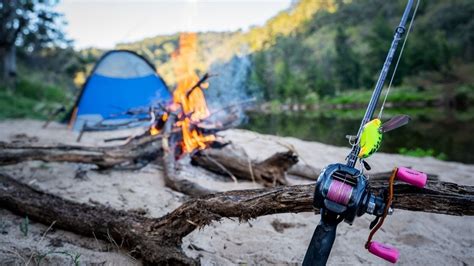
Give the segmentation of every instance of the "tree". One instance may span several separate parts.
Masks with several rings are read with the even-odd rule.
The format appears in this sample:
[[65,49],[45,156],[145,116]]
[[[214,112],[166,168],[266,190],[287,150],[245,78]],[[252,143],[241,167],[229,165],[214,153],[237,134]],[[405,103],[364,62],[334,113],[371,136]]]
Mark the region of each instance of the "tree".
[[58,45],[66,45],[70,43],[66,38],[61,28],[65,24],[60,13],[53,10],[58,1],[24,0],[13,1],[7,0],[0,0],[0,66],[1,78],[7,81],[16,76],[16,47],[20,46],[31,52],[47,46]]
[[342,27],[338,27],[335,39],[335,48],[336,52],[335,65],[334,65],[340,89],[350,89],[359,88],[360,84],[360,70],[361,68],[356,55],[349,43],[349,39]]
[[371,29],[369,33],[366,38],[367,43],[369,48],[368,52],[364,59],[364,86],[368,88],[374,86],[380,73],[380,70],[386,58],[388,49],[390,48],[391,42],[393,39],[394,29],[387,20],[387,15],[379,14],[374,20],[372,24]]

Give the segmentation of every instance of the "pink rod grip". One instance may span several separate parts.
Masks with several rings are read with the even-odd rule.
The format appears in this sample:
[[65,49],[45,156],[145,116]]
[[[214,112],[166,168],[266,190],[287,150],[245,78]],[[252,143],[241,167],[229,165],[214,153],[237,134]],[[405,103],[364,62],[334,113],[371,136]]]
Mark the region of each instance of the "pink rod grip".
[[369,249],[368,247],[369,252],[392,263],[396,263],[399,257],[399,252],[396,248],[382,244],[378,242],[374,241],[371,241],[369,245]]
[[422,188],[426,185],[427,181],[427,174],[425,173],[419,172],[415,170],[403,167],[399,167],[397,173],[397,179],[417,187]]

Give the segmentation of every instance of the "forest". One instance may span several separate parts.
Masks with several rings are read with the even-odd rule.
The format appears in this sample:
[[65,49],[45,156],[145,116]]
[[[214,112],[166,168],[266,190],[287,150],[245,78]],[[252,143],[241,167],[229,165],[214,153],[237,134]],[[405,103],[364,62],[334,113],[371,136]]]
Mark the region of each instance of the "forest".
[[[403,8],[404,1],[385,1],[371,0],[349,1],[319,1],[303,0],[294,3],[288,10],[282,11],[262,26],[256,26],[247,31],[198,33],[200,49],[198,53],[200,59],[194,68],[202,74],[207,69],[221,68],[226,65],[237,65],[232,69],[243,68],[244,77],[238,88],[245,90],[245,94],[256,97],[261,101],[279,104],[310,104],[325,103],[332,104],[360,102],[359,92],[371,90],[374,85],[399,15]],[[394,84],[399,90],[390,100],[397,102],[423,101],[428,102],[438,101],[442,104],[465,108],[473,101],[473,92],[474,24],[473,20],[474,2],[467,0],[441,1],[443,0],[421,1],[414,28],[400,63]],[[44,6],[44,11],[53,22],[38,20],[28,27],[43,26],[45,34],[26,30],[16,41],[18,73],[16,80],[18,89],[11,93],[2,85],[0,101],[7,107],[0,113],[0,117],[43,117],[48,108],[57,103],[70,106],[94,64],[104,51],[93,48],[76,51],[68,46],[71,42],[61,31],[61,26],[57,26],[63,19],[61,15],[51,10],[52,6]],[[174,35],[151,37],[138,42],[117,44],[117,48],[136,51],[152,61],[165,81],[172,86],[175,82],[170,61],[170,53],[177,47],[179,33]],[[8,102],[13,97],[22,101],[18,107],[9,106]],[[32,106],[37,96],[44,100],[44,106]],[[31,106],[40,112],[34,113],[26,112]],[[242,64],[242,57],[250,62]]]

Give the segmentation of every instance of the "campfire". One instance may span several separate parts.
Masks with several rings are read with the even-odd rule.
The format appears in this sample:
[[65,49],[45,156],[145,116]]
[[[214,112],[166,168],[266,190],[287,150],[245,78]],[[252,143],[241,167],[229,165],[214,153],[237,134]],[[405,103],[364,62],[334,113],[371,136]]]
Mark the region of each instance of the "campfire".
[[[186,154],[193,154],[197,151],[205,149],[216,142],[215,132],[234,127],[241,122],[242,117],[241,112],[242,106],[255,102],[256,98],[251,98],[233,102],[225,106],[219,106],[211,112],[208,107],[204,92],[209,86],[207,80],[214,75],[205,72],[200,78],[194,67],[199,65],[197,58],[197,33],[182,33],[179,38],[179,46],[171,55],[176,82],[176,86],[173,93],[171,102],[165,104],[161,102],[141,107],[132,108],[105,118],[91,127],[85,123],[77,139],[79,143],[85,131],[99,131],[131,128],[142,125],[145,121],[150,126],[143,136],[173,135],[173,143],[176,143],[176,154],[177,159]],[[107,119],[111,119],[120,116],[126,116],[131,118],[123,123],[107,123]],[[134,138],[140,138],[144,136],[108,138],[104,142],[125,140],[129,141]],[[173,120],[172,127],[166,134],[165,126],[171,117]]]
[[205,130],[206,119],[211,115],[207,105],[203,90],[209,86],[206,81],[210,75],[206,74],[200,79],[194,68],[196,62],[197,40],[197,35],[194,33],[182,33],[179,39],[179,48],[172,54],[172,58],[174,65],[174,70],[177,81],[176,87],[173,93],[173,98],[171,103],[165,107],[166,112],[159,117],[154,117],[154,122],[149,131],[151,135],[159,134],[162,130],[167,120],[173,115],[176,120],[172,127],[180,130],[182,139],[179,144],[180,149],[178,154],[191,153],[196,150],[201,150],[207,147],[216,139],[214,135]]

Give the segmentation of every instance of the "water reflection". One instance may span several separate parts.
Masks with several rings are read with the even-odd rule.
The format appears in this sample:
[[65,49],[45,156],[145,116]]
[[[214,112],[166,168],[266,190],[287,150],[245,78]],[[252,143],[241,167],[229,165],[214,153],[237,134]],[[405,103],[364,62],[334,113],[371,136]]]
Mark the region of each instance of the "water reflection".
[[[448,160],[474,164],[474,142],[472,136],[474,132],[474,110],[463,112],[456,112],[439,109],[405,109],[403,110],[390,110],[382,120],[387,121],[391,115],[400,114],[409,114],[413,120],[406,126],[388,133],[384,135],[384,139],[380,150],[389,153],[398,153],[402,147],[411,150],[433,150],[435,155],[440,155]],[[265,114],[261,113],[248,113],[248,122],[240,127],[262,133],[283,136],[290,136],[306,140],[322,142],[328,144],[349,147],[345,136],[349,134],[356,134],[364,110],[338,111],[331,110],[324,112],[298,112]]]

